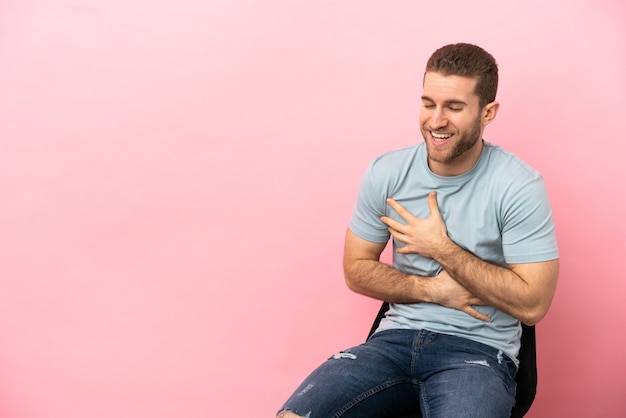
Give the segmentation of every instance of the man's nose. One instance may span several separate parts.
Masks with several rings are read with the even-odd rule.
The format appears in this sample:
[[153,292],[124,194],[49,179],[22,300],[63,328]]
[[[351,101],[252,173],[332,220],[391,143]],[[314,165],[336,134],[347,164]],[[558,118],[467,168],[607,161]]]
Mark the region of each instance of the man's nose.
[[432,115],[429,122],[431,129],[435,130],[446,126],[448,121],[443,111],[444,110],[440,108],[436,108],[432,114]]

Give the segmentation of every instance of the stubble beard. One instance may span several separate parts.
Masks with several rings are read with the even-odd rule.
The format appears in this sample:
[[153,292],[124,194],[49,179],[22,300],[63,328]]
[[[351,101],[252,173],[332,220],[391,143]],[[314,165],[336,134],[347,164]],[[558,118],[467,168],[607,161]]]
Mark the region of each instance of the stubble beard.
[[428,139],[429,131],[425,129],[422,133],[424,137],[427,147],[428,158],[433,161],[439,163],[449,163],[451,162],[469,150],[473,148],[480,139],[480,135],[481,123],[480,118],[477,118],[471,129],[459,137],[458,140],[452,149],[448,153],[443,154],[434,149],[433,148]]

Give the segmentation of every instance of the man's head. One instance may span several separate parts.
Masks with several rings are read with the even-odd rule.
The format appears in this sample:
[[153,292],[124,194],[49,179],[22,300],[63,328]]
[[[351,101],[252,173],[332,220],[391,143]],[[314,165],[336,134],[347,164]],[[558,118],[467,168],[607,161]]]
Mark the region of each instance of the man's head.
[[434,52],[428,61],[426,67],[426,72],[436,72],[446,75],[455,75],[465,77],[476,78],[477,82],[475,92],[478,96],[480,106],[483,107],[487,104],[495,101],[498,83],[498,68],[495,59],[488,52],[477,46],[465,43],[458,43],[445,46]]
[[482,149],[482,134],[485,127],[495,118],[499,105],[495,100],[498,79],[496,63],[493,57],[480,48],[469,44],[453,44],[439,49],[429,59],[424,77],[422,103],[420,114],[421,131],[427,146],[429,166],[434,173],[442,175],[459,175],[472,168],[480,156]]

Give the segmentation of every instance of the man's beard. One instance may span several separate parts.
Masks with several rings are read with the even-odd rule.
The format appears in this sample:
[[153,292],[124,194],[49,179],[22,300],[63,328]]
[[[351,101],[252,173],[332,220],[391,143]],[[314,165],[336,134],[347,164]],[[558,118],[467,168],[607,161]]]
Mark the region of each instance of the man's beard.
[[438,151],[431,149],[431,145],[427,137],[428,133],[422,132],[427,146],[428,158],[433,161],[439,163],[449,163],[469,150],[480,140],[481,121],[478,117],[470,130],[459,136],[458,140],[454,146],[455,147],[446,154],[441,155]]

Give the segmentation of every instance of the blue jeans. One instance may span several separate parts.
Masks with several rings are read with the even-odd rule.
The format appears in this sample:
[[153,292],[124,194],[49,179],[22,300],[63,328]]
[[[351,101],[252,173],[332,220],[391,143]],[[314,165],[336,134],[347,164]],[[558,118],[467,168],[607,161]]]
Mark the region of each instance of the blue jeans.
[[307,418],[338,418],[393,417],[421,410],[424,418],[457,418],[461,417],[508,418],[515,401],[515,375],[517,370],[513,361],[499,350],[468,339],[421,330],[386,330],[374,334],[366,343],[334,355],[314,371],[300,386],[281,408]]

